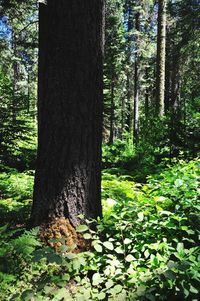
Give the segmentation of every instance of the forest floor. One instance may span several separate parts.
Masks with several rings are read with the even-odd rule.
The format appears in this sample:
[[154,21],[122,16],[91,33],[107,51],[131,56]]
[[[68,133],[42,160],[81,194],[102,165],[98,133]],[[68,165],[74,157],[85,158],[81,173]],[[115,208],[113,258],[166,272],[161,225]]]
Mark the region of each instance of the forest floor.
[[[145,183],[136,183],[130,173],[126,176],[124,170],[122,175],[119,169],[104,170],[102,174],[102,198],[104,218],[98,221],[96,231],[90,229],[91,220],[80,226],[72,233],[71,237],[83,237],[86,242],[84,252],[76,252],[76,240],[69,247],[60,230],[56,237],[50,234],[46,236],[45,241],[40,239],[38,235],[40,229],[36,228],[29,231],[25,228],[30,213],[34,172],[28,171],[20,173],[16,170],[3,166],[0,178],[0,283],[1,292],[0,300],[31,301],[65,300],[69,301],[110,300],[116,301],[135,300],[199,300],[200,274],[200,249],[199,245],[200,233],[200,159],[187,162],[181,160],[153,175],[148,176]],[[68,222],[65,220],[57,222],[57,228],[61,229]]]

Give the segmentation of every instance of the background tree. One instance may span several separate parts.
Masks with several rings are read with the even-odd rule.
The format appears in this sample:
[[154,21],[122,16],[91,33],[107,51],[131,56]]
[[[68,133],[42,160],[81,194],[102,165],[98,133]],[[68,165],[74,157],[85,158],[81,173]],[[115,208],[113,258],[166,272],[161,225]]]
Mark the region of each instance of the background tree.
[[0,159],[8,164],[12,166],[16,166],[21,169],[25,169],[28,165],[34,167],[35,155],[36,131],[35,132],[36,101],[36,97],[37,49],[37,5],[31,0],[25,3],[19,1],[16,9],[16,1],[11,1],[2,1],[0,13],[0,53],[2,58],[1,71],[1,82],[0,87],[1,93],[0,116],[0,125],[2,130],[2,134],[0,144]]
[[165,66],[166,46],[166,0],[158,0],[158,16],[157,35],[157,67],[156,88],[156,94],[157,92],[156,99],[156,109],[159,116],[163,116],[165,110],[164,106],[165,90]]

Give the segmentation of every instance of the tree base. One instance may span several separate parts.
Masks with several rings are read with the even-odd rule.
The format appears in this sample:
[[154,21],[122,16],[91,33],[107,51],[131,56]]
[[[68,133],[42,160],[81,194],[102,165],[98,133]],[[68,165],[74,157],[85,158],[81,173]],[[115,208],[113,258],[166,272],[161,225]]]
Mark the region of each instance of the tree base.
[[57,251],[66,252],[79,253],[90,249],[90,242],[84,239],[82,234],[76,232],[76,230],[71,224],[69,220],[64,217],[58,217],[60,218],[56,218],[49,223],[45,223],[40,226],[40,238],[48,245],[53,248]]

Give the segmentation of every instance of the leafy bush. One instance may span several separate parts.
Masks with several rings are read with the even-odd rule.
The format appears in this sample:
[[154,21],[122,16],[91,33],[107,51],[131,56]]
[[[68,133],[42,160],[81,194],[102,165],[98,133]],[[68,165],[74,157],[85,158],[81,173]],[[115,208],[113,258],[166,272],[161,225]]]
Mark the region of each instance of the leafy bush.
[[188,162],[180,161],[175,165],[152,177],[148,177],[148,182],[144,185],[134,183],[129,176],[117,176],[104,171],[103,176],[102,190],[104,209],[104,219],[97,222],[96,231],[90,228],[91,221],[77,228],[77,232],[82,233],[85,239],[91,243],[92,250],[78,254],[72,253],[63,244],[57,252],[39,242],[36,235],[37,230],[30,232],[19,230],[15,233],[6,228],[0,238],[7,243],[1,249],[1,254],[6,255],[6,262],[1,269],[0,278],[2,282],[2,300],[13,300],[17,301],[30,300],[54,301],[63,300],[72,301],[87,300],[91,301],[100,300],[118,301],[133,300],[199,300],[200,272],[200,249],[199,245],[200,229],[200,207],[199,202],[200,190],[200,159]]
[[105,168],[112,167],[118,165],[122,165],[123,162],[128,162],[134,158],[135,154],[135,147],[132,142],[131,136],[126,134],[122,140],[118,139],[114,141],[113,145],[104,144],[102,150],[102,159],[103,165]]

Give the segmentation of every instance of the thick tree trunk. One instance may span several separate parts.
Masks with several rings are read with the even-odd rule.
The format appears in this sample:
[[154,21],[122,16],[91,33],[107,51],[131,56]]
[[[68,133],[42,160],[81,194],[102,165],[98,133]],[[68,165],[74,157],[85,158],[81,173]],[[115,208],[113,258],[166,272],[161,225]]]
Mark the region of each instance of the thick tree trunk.
[[157,44],[157,64],[156,95],[156,106],[157,114],[162,117],[164,115],[165,105],[164,107],[165,87],[165,65],[166,45],[166,0],[158,0],[158,23]]
[[79,214],[95,218],[102,215],[100,195],[102,116],[103,91],[102,84],[103,79],[102,72],[102,59],[103,43],[102,39],[103,17],[103,0],[80,0],[74,1],[58,0],[49,0],[47,5],[40,4],[39,19],[39,86],[38,115],[39,130],[38,153],[31,220],[31,225],[38,225],[47,220],[62,216],[69,218],[74,227],[80,222]]

